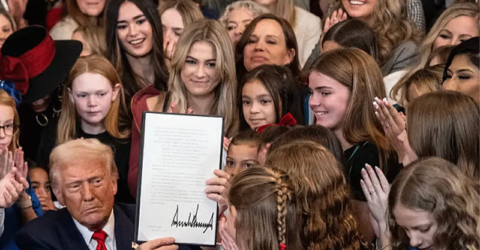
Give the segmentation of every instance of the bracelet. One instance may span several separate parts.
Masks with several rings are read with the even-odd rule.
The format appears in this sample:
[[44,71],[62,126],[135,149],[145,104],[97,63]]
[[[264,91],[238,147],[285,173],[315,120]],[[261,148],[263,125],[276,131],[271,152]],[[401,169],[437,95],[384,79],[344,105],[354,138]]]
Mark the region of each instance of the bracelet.
[[17,206],[21,209],[26,209],[30,207],[32,207],[32,203],[31,198],[28,194],[27,197],[28,195],[28,199],[22,201],[18,201],[16,202]]

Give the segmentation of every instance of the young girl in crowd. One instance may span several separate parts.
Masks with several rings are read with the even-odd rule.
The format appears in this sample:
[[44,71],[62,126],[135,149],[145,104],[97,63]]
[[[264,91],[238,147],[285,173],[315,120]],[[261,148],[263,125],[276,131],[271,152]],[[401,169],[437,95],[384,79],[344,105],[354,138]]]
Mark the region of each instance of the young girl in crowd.
[[362,185],[372,210],[372,215],[379,226],[380,243],[379,249],[395,250],[421,249],[467,249],[478,250],[480,241],[479,230],[480,225],[479,218],[479,208],[478,201],[480,197],[478,179],[466,175],[451,163],[443,159],[433,157],[419,160],[414,162],[401,171],[390,188],[381,171],[374,172],[372,168],[367,167],[368,171],[364,171],[364,181]]
[[88,57],[90,58],[79,59],[71,71],[63,92],[62,112],[59,120],[57,132],[56,145],[78,138],[95,138],[112,147],[115,153],[115,162],[119,171],[118,190],[116,196],[116,201],[121,202],[134,203],[133,198],[129,194],[127,187],[127,182],[128,166],[130,146],[130,128],[131,124],[128,115],[122,86],[120,78],[113,67],[108,60],[102,57]]
[[298,219],[296,208],[296,204],[297,200],[294,192],[292,183],[288,176],[281,171],[258,167],[254,167],[246,170],[235,177],[232,181],[231,188],[228,194],[228,199],[230,202],[228,218],[222,218],[220,224],[221,234],[227,234],[233,238],[235,247],[223,244],[226,249],[241,249],[258,250],[269,249],[273,250],[296,249],[303,249],[298,232]]
[[406,1],[390,0],[382,0],[365,2],[359,7],[354,1],[342,0],[334,0],[333,5],[335,11],[330,18],[335,19],[337,14],[343,12],[339,9],[343,8],[349,16],[355,19],[359,19],[369,24],[377,36],[379,49],[378,60],[381,67],[382,75],[385,76],[416,64],[418,57],[418,52],[417,43],[420,39],[420,34],[407,17]]
[[245,30],[252,20],[258,16],[270,12],[266,8],[252,1],[246,0],[240,0],[242,1],[237,1],[227,6],[222,17],[219,20],[227,29],[230,37],[235,48],[237,44]]
[[446,63],[443,78],[442,89],[447,90],[451,90],[461,92],[473,98],[478,103],[480,103],[480,71],[479,67],[480,45],[480,41],[479,37],[474,37],[456,46],[452,51]]
[[441,85],[443,74],[444,68],[444,64],[439,64],[441,65],[430,66],[420,70],[416,72],[407,79],[401,81],[394,86],[390,93],[391,97],[397,100],[398,104],[404,107],[410,102],[414,99],[424,94],[431,92],[436,91],[441,89]]
[[361,230],[367,242],[372,242],[374,237],[369,220],[367,203],[360,187],[361,169],[368,163],[374,166],[378,166],[385,172],[391,183],[400,169],[394,150],[391,147],[382,129],[381,123],[375,118],[375,110],[368,97],[374,98],[376,95],[383,99],[386,95],[381,72],[374,59],[359,49],[339,49],[322,54],[314,66],[314,70],[309,77],[309,87],[312,93],[310,100],[310,106],[315,115],[316,123],[333,131],[341,143],[346,159],[346,176],[352,189],[356,208],[359,212],[359,223]]
[[480,165],[478,156],[480,135],[480,108],[473,98],[461,93],[450,91],[438,91],[426,94],[412,101],[407,108],[407,120],[403,117],[387,102],[376,100],[375,104],[379,120],[381,121],[391,144],[395,149],[401,161],[405,166],[418,158],[435,156],[445,159],[455,164],[466,174],[478,178]]
[[174,112],[224,116],[225,120],[224,134],[228,139],[238,132],[238,115],[235,102],[237,84],[236,80],[233,48],[226,30],[218,21],[203,19],[188,25],[179,39],[176,51],[173,58],[171,72],[169,79],[169,89],[168,93],[156,91],[153,87],[148,87],[137,94],[132,102],[132,111],[134,118],[132,133],[132,149],[130,154],[129,185],[132,195],[136,194],[138,175],[138,163],[140,139],[140,134],[142,111]]
[[61,20],[54,25],[50,31],[51,36],[55,40],[66,40],[71,39],[73,33],[77,28],[81,26],[93,25],[102,26],[102,21],[103,13],[107,0],[99,0],[94,2],[93,4],[88,1],[90,0],[67,0],[63,6]]
[[40,202],[42,209],[44,213],[48,211],[53,211],[58,210],[54,203],[52,199],[52,194],[51,185],[47,171],[47,170],[42,167],[29,164],[28,175],[31,181],[31,186],[38,198]]
[[295,7],[294,0],[273,0],[269,1],[253,0],[258,3],[269,9],[269,12],[287,21],[292,28],[293,28],[298,47],[296,51],[298,55],[300,68],[304,65],[315,46],[319,40],[322,33],[321,21],[318,17],[303,9],[296,6]]
[[204,18],[203,15],[198,6],[196,6],[194,2],[190,0],[168,0],[161,3],[159,10],[159,14],[161,18],[163,34],[163,47],[166,65],[169,67],[172,59],[179,36],[181,35],[186,27],[195,21]]
[[323,35],[322,39],[313,51],[303,69],[304,71],[308,72],[315,60],[320,54],[320,52],[325,52],[343,47],[350,48],[357,48],[362,50],[373,57],[378,63],[378,43],[373,29],[366,23],[360,20],[354,19],[350,19],[335,24]]
[[0,48],[1,48],[6,39],[16,30],[16,25],[13,19],[7,11],[3,9],[0,9]]
[[125,98],[128,108],[134,94],[143,88],[152,85],[159,91],[165,91],[167,87],[168,72],[164,60],[163,46],[162,25],[155,3],[152,1],[138,0],[111,0],[106,14],[106,40],[108,45],[106,55],[107,59],[114,65],[124,84]]
[[301,108],[301,102],[294,79],[289,69],[283,66],[269,65],[262,65],[247,73],[239,86],[238,101],[239,107],[240,129],[242,131],[252,129],[256,129],[267,124],[277,124],[285,115],[290,114],[296,120],[298,124],[303,124],[304,120]]
[[74,30],[71,40],[77,40],[82,42],[83,48],[82,52],[80,56],[83,57],[94,55],[100,56],[104,56],[106,49],[105,34],[105,30],[103,27],[92,25],[86,26],[81,26]]
[[297,249],[365,249],[362,238],[353,213],[348,184],[345,179],[342,168],[337,160],[330,151],[316,142],[298,140],[280,146],[274,150],[268,151],[265,167],[284,172],[289,176],[293,186],[293,193],[296,198],[297,230],[296,234],[300,236],[302,247]]
[[238,174],[244,170],[254,166],[259,166],[258,157],[258,152],[260,144],[259,136],[257,132],[251,130],[247,130],[238,134],[232,139],[230,144],[228,148],[226,164],[225,168],[225,172],[232,177]]

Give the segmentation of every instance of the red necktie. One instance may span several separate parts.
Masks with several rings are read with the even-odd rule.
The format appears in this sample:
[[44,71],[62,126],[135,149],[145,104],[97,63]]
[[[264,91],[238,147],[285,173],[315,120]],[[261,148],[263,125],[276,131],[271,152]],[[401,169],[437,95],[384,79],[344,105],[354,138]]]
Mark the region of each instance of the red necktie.
[[96,250],[107,250],[105,243],[105,239],[107,238],[107,233],[105,231],[101,230],[101,231],[94,232],[92,238],[98,242]]

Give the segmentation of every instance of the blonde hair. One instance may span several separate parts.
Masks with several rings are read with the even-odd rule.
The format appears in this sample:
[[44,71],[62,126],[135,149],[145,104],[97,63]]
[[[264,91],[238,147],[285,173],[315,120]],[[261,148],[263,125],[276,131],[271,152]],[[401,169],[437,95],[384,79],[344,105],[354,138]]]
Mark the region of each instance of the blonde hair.
[[339,163],[329,150],[316,142],[299,140],[280,146],[273,151],[269,150],[266,159],[265,166],[278,171],[284,171],[290,178],[297,201],[297,216],[298,228],[303,244],[303,249],[316,250],[343,249],[341,250],[363,249],[363,242],[359,232],[353,214],[349,188]]
[[[73,67],[71,71],[66,84],[63,88],[63,95],[62,110],[58,123],[57,144],[61,144],[76,138],[77,128],[76,129],[77,112],[74,104],[69,97],[69,92],[72,88],[73,82],[77,77],[85,73],[92,73],[99,74],[108,79],[113,89],[117,83],[122,83],[115,69],[105,57],[93,56],[92,57],[80,58]],[[116,138],[127,138],[130,134],[130,120],[128,116],[123,89],[123,87],[121,87],[116,99],[112,103],[111,107],[103,121],[105,129],[109,134]]]
[[[477,4],[469,3],[459,3],[450,5],[440,16],[435,23],[423,40],[420,46],[420,58],[415,66],[411,67],[406,75],[404,75],[400,81],[401,82],[411,77],[414,73],[423,68],[427,66],[431,60],[431,55],[433,52],[433,45],[435,41],[444,27],[452,20],[458,17],[465,16],[475,18],[477,19],[477,25],[478,25],[478,21],[480,9]],[[395,100],[395,95],[391,91],[390,96]],[[478,26],[479,30],[480,34],[480,26]]]
[[430,66],[425,68],[417,71],[407,79],[403,79],[396,84],[392,89],[390,95],[395,97],[400,96],[397,98],[395,98],[400,106],[407,107],[408,102],[412,101],[408,91],[411,86],[415,87],[417,92],[421,95],[430,92],[441,90],[441,85],[445,64],[438,64],[440,65]]
[[214,90],[215,94],[214,101],[210,106],[210,110],[208,114],[224,116],[225,120],[225,132],[227,136],[233,136],[238,128],[237,121],[238,123],[236,108],[236,95],[237,85],[234,54],[232,44],[225,28],[219,22],[214,20],[203,19],[190,24],[184,31],[180,37],[177,44],[177,48],[172,59],[171,70],[168,82],[169,90],[169,100],[163,100],[163,95],[159,96],[155,110],[162,110],[164,101],[168,101],[168,105],[176,103],[179,110],[187,110],[188,106],[187,99],[187,90],[181,78],[181,72],[189,52],[193,45],[198,42],[207,42],[214,46],[216,57],[216,62],[215,69],[218,73],[220,78],[218,86]]
[[469,177],[448,161],[435,157],[417,160],[405,167],[398,175],[392,185],[388,199],[388,221],[392,237],[391,241],[393,249],[398,250],[409,249],[409,238],[403,229],[397,225],[393,212],[397,206],[401,205],[409,209],[426,211],[432,214],[438,226],[433,238],[433,247],[437,250],[446,250],[459,249],[478,250],[480,242],[479,199],[479,182]]
[[161,3],[160,2],[159,13],[160,17],[165,11],[169,9],[173,9],[177,10],[180,14],[181,15],[184,27],[188,26],[192,23],[196,21],[204,18],[204,17],[199,7],[197,7],[193,1],[189,0],[168,0]]
[[[380,66],[387,62],[390,58],[394,49],[402,42],[411,40],[415,42],[419,42],[421,38],[420,31],[416,29],[407,16],[406,4],[406,0],[377,0],[372,15],[373,21],[371,26],[378,40],[378,59]],[[334,0],[333,7],[334,5],[333,11],[343,7],[342,0]]]
[[105,28],[95,25],[88,25],[86,26],[79,26],[73,33],[77,32],[82,35],[83,39],[84,39],[87,46],[90,50],[92,54],[90,55],[105,56],[106,46]]
[[284,244],[290,249],[301,249],[301,243],[299,237],[296,219],[295,202],[295,197],[290,180],[282,171],[277,171],[261,167],[252,167],[235,176],[232,180],[228,196],[230,202],[237,210],[237,217],[235,221],[237,245],[246,250],[280,250],[279,244]]
[[459,92],[449,91],[436,91],[424,95],[412,101],[407,108],[407,128],[408,139],[413,150],[419,158],[434,156],[443,158],[455,164],[465,173],[469,176],[479,177],[480,160],[478,156],[480,149],[480,108],[473,98]]
[[13,97],[10,96],[5,90],[1,89],[0,90],[0,106],[5,106],[10,107],[13,109],[14,115],[14,125],[16,129],[13,135],[12,136],[12,140],[8,146],[9,151],[12,151],[16,149],[19,145],[19,136],[20,132],[19,130],[20,122],[19,115],[16,108],[16,103]]
[[346,87],[351,91],[349,102],[345,114],[343,124],[343,137],[350,143],[354,145],[367,141],[374,142],[378,148],[380,167],[386,173],[388,159],[394,157],[394,153],[385,135],[381,124],[375,114],[375,110],[372,101],[376,97],[382,99],[386,97],[386,92],[382,74],[378,65],[372,57],[362,50],[354,48],[346,48],[330,51],[322,54],[314,64],[313,70],[328,76],[334,79]]
[[118,179],[118,170],[114,161],[112,148],[95,139],[75,139],[62,144],[54,148],[50,156],[49,167],[49,173],[51,184],[54,189],[58,189],[61,179],[60,170],[79,161],[81,162],[98,163],[107,168],[111,177],[116,180]]
[[240,1],[234,2],[227,6],[222,16],[219,20],[225,27],[227,26],[230,13],[234,10],[244,8],[248,10],[252,15],[253,19],[262,14],[269,13],[268,9],[250,0],[242,0]]
[[288,21],[288,22],[292,27],[296,27],[297,23],[296,22],[297,11],[296,11],[295,7],[294,0],[276,0],[274,4],[273,10],[272,14],[273,14]]

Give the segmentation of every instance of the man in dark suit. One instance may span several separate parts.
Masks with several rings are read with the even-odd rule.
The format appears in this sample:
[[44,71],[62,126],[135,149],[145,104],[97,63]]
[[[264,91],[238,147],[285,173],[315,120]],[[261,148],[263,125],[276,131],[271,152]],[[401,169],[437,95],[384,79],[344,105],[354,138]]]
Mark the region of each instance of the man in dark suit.
[[[135,205],[114,205],[114,196],[117,190],[118,172],[114,162],[111,148],[94,139],[82,139],[70,141],[59,146],[52,151],[50,163],[50,176],[53,190],[60,203],[67,208],[47,213],[44,216],[30,222],[19,231],[14,241],[21,250],[63,250],[67,249],[82,250],[123,250],[132,249],[134,231]],[[169,250],[178,249],[173,238],[163,238],[144,243],[137,248],[143,250],[156,249]]]

